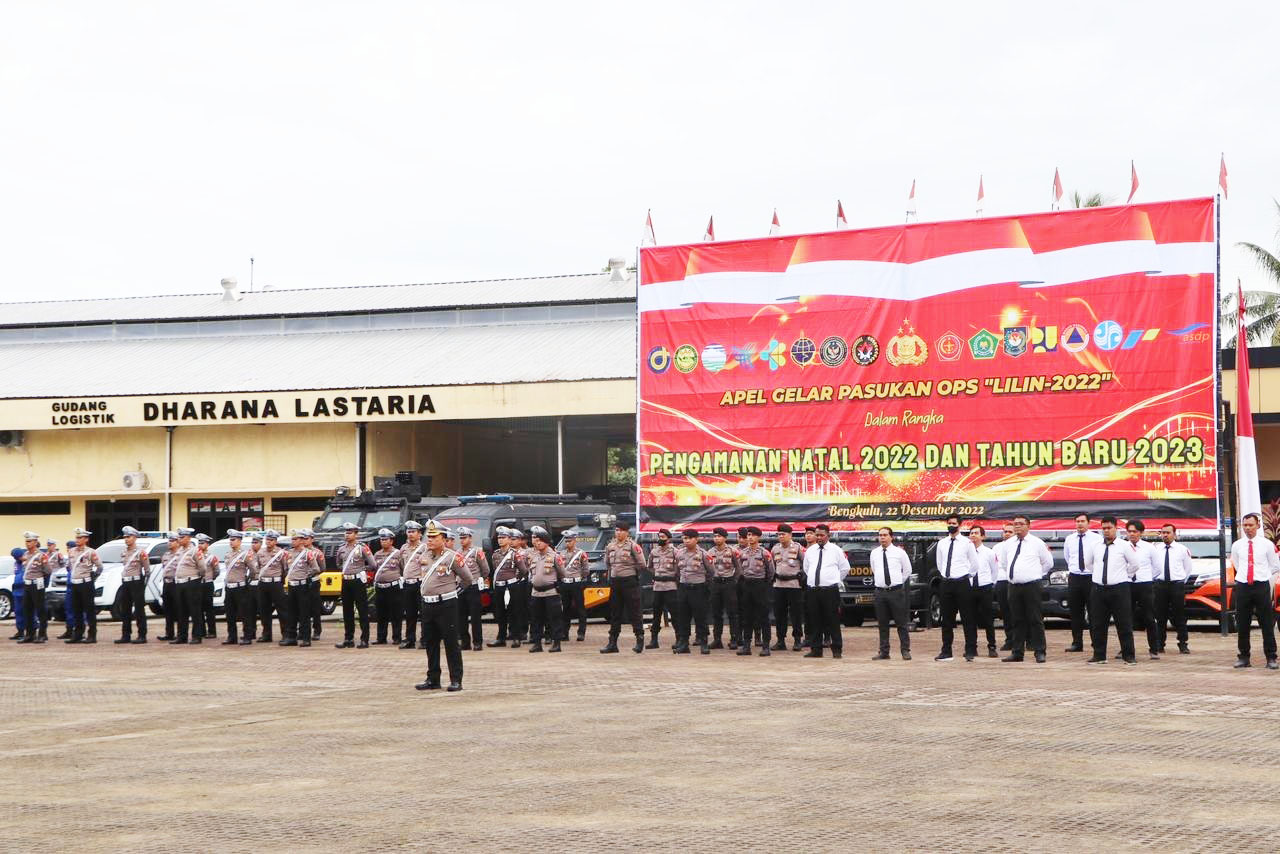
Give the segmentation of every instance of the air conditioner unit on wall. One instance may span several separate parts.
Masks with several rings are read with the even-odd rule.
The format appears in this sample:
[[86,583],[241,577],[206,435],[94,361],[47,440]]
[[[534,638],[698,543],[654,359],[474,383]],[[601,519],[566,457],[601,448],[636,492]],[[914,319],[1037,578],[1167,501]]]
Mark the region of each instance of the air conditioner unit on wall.
[[145,472],[139,471],[126,472],[122,475],[121,488],[125,490],[145,490],[149,485],[149,479]]
[[21,447],[24,442],[24,432],[20,430],[0,430],[0,447],[9,447],[7,448]]

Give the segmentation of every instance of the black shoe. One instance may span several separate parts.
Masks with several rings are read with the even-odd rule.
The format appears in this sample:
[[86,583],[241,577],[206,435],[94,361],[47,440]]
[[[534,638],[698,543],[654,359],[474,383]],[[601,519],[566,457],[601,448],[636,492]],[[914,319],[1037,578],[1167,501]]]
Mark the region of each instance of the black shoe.
[[407,641],[401,642],[398,646],[398,648],[403,650],[408,649],[412,649],[415,645],[411,643]]
[[313,629],[313,635],[317,640],[321,635],[321,625],[317,624]]
[[386,645],[389,643],[384,638],[379,640],[372,641],[372,645]]
[[736,640],[730,640],[727,646],[730,651],[738,649],[739,645]]
[[254,643],[254,639],[250,638],[243,638],[238,641],[238,645],[251,645]]
[[472,647],[469,641],[467,643],[463,644],[460,643],[459,647],[460,651],[471,651]]
[[298,641],[292,638],[288,638],[279,642],[279,646],[298,646]]
[[988,646],[987,657],[992,658],[997,658],[998,654],[996,649],[994,645],[990,645],[992,646]]
[[1155,652],[1149,652],[1149,660],[1159,660],[1160,658],[1159,654]]
[[710,642],[710,649],[720,649],[724,648],[720,638],[717,638]]
[[558,653],[562,651],[561,646],[561,640],[556,638],[551,644],[549,649],[549,653]]
[[1006,641],[1003,645],[1000,646],[1000,651],[1012,651],[1012,645],[1010,641]]
[[792,647],[792,651],[801,651],[803,648],[803,642],[797,639],[793,643]]
[[238,645],[239,643],[238,639],[233,637],[229,637],[223,641],[221,645]]
[[272,643],[273,639],[271,635],[266,635],[261,638],[256,639],[256,643]]
[[706,655],[710,655],[711,649],[708,643],[704,641],[700,645],[700,654]]
[[18,632],[10,636],[9,640],[21,640],[25,638],[25,632]]
[[121,644],[126,644],[131,643],[131,639],[127,637],[123,637],[115,640],[113,643],[118,645]]
[[188,640],[179,637],[173,640],[169,641],[169,644],[174,645],[183,645],[188,644]]
[[1188,644],[1184,643],[1180,643],[1178,646],[1178,650],[1180,654],[1189,654],[1190,652]]
[[56,639],[63,640],[71,639],[72,635],[70,631],[65,631],[60,635],[58,635]]
[[1046,653],[1042,652],[1035,652],[1034,655],[1034,659],[1036,663],[1042,664],[1046,662]]
[[29,637],[24,634],[17,636],[16,642],[20,644],[32,643],[36,640],[32,637]]
[[619,649],[616,642],[616,639],[610,639],[606,646],[600,649],[601,654],[619,653]]
[[160,635],[162,636],[157,636],[156,641],[164,641],[166,642],[175,639],[174,636],[166,635]]
[[461,682],[451,682],[448,688],[447,687],[447,692],[459,692],[462,690],[462,686]]
[[96,644],[97,640],[96,635],[91,633],[82,641],[86,644]]
[[937,661],[945,661],[953,659],[952,652],[944,650],[937,655],[934,660]]
[[1087,660],[1086,664],[1103,664],[1107,663],[1107,659],[1103,656],[1094,655],[1094,656]]
[[842,650],[838,649],[833,649],[831,652],[833,659],[842,659]]
[[737,656],[751,656],[751,650],[750,646],[744,644],[737,652]]
[[1280,663],[1277,662],[1277,659],[1268,659],[1266,666],[1267,669],[1275,670],[1280,669]]
[[965,653],[963,657],[966,662],[971,662],[975,660],[976,656],[975,654]]
[[1122,652],[1117,652],[1113,657],[1117,660],[1121,660],[1125,657],[1124,656]]
[[689,654],[691,651],[687,642],[682,641],[678,641],[672,649],[672,654]]
[[771,655],[771,651],[769,645],[763,645],[758,654],[761,657],[767,657]]
[[303,640],[296,644],[300,647],[310,647],[312,644],[311,640]]
[[901,656],[902,660],[907,661],[911,660],[913,655],[908,651],[902,651]]
[[200,644],[203,642],[203,638],[199,637],[191,639],[190,644]]
[[633,650],[634,653],[639,654],[643,652],[645,647],[641,636],[637,636]]
[[1249,659],[1240,657],[1233,666],[1233,668],[1238,669],[1252,667]]
[[889,660],[890,656],[887,652],[880,652],[870,658],[874,661],[883,660]]
[[357,643],[355,648],[360,649],[367,649],[369,646],[369,642],[363,639],[358,643]]
[[650,641],[646,644],[644,648],[649,649],[655,649],[659,648],[659,646],[656,635],[653,635]]
[[771,649],[778,651],[785,651],[787,648],[786,643],[784,639],[779,639],[772,645]]
[[1002,662],[1013,663],[1022,662],[1024,658],[1022,654],[1013,654],[1001,659]]
[[539,653],[543,652],[543,648],[540,641],[536,641],[530,643],[528,650],[529,653]]
[[341,649],[354,647],[354,642],[350,641],[345,641],[338,643],[334,644],[335,648]]
[[1125,665],[1137,665],[1136,657],[1123,658]]
[[578,633],[576,637],[576,642],[585,642],[585,633]]
[[506,643],[505,639],[501,639],[490,642],[484,644],[489,647],[505,647]]
[[510,648],[519,648],[523,642],[519,640],[513,640],[510,644]]
[[82,639],[73,636],[65,640],[64,643],[69,644],[79,644],[84,643]]
[[1083,648],[1081,644],[1074,644],[1073,644],[1065,648],[1063,652],[1070,653],[1074,653],[1083,652]]
[[420,691],[441,689],[441,682],[425,681],[414,685],[415,689]]
[[808,658],[823,658],[822,652],[819,648],[819,650],[812,650],[804,655],[803,657]]

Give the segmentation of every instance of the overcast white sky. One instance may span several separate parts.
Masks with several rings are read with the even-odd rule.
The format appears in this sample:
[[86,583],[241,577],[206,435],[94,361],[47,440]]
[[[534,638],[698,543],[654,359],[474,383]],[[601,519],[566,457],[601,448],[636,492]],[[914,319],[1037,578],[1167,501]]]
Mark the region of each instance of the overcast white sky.
[[278,288],[413,282],[585,272],[601,268],[610,255],[632,256],[650,207],[660,243],[698,241],[711,213],[721,239],[765,235],[775,205],[786,233],[829,229],[840,197],[853,227],[900,223],[912,178],[917,178],[921,220],[972,216],[979,173],[985,174],[987,216],[1046,209],[1055,165],[1066,187],[1126,199],[1130,158],[1136,159],[1143,201],[1213,194],[1220,151],[1225,151],[1232,184],[1223,212],[1223,281],[1258,287],[1265,281],[1232,245],[1242,239],[1277,247],[1274,197],[1280,195],[1277,2],[1052,3],[649,2],[635,3],[224,2],[213,4],[7,0],[0,10],[0,300],[215,291],[225,274],[249,281],[249,256],[257,258],[257,282]]

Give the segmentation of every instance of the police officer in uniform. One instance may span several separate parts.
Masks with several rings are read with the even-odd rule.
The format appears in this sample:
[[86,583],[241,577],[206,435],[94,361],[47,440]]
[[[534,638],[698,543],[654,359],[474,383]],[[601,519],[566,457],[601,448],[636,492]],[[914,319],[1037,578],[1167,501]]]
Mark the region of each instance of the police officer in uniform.
[[615,539],[606,546],[604,558],[609,572],[610,584],[610,608],[611,624],[608,644],[601,649],[601,653],[619,653],[617,643],[625,610],[627,620],[631,623],[635,637],[634,653],[642,653],[644,648],[644,636],[640,603],[639,572],[645,565],[645,558],[642,548],[630,536],[630,523],[620,520],[615,523]]
[[24,533],[26,549],[22,559],[24,570],[23,588],[24,606],[27,616],[24,636],[18,643],[47,643],[47,615],[44,602],[44,594],[51,572],[48,553],[41,550],[38,535],[29,531]]
[[[75,531],[76,545],[68,552],[68,593],[72,599],[72,608],[78,619],[73,635],[65,643],[96,643],[96,608],[94,600],[94,582],[104,567],[96,551],[88,545],[91,532],[77,527]],[[87,637],[84,632],[87,623]]]
[[465,651],[472,650],[479,651],[483,649],[483,593],[490,588],[490,565],[483,549],[473,545],[473,533],[470,528],[464,526],[457,529],[457,534],[460,544],[460,553],[474,581],[463,590],[460,604],[461,622],[459,627],[460,635],[460,648]]
[[[422,560],[427,552],[427,544],[422,539],[423,525],[415,520],[411,520],[406,523],[407,542],[400,548],[400,558],[402,577],[402,605],[405,624],[405,640],[399,645],[399,649],[414,649],[417,645],[417,631],[421,610],[421,591],[420,587],[423,576]],[[443,538],[440,542],[443,549]]]
[[516,570],[516,578],[508,585],[508,591],[511,598],[511,614],[509,618],[509,631],[512,638],[511,647],[518,648],[526,639],[529,628],[530,596],[530,585],[528,580],[530,548],[524,531],[512,528],[510,532],[509,542],[513,550],[513,560]]
[[725,613],[727,612],[729,625],[729,650],[737,649],[740,635],[738,597],[738,578],[741,573],[737,551],[727,546],[727,530],[718,526],[712,530],[714,547],[708,552],[714,571],[710,592],[710,607],[713,620],[714,636],[710,649],[723,649],[722,639]]
[[804,604],[801,580],[804,575],[802,566],[803,548],[793,540],[792,526],[784,523],[777,526],[778,542],[771,548],[774,563],[773,610],[777,631],[777,640],[772,649],[780,651],[786,650],[786,634],[789,618],[792,627],[793,639],[793,651],[800,651],[803,647],[803,616]]
[[280,534],[271,528],[263,533],[264,545],[258,557],[257,617],[262,627],[262,636],[256,639],[260,644],[273,642],[273,613],[278,621],[282,639],[288,638],[293,620],[288,611],[288,599],[285,592],[284,581],[288,559],[288,551],[278,545]]
[[192,539],[194,529],[180,526],[177,530],[178,538],[174,572],[175,596],[178,608],[177,636],[170,644],[201,644],[204,636],[202,601],[202,580],[206,570],[204,557]]
[[565,578],[561,589],[562,599],[562,609],[564,616],[562,634],[562,640],[568,641],[569,626],[576,615],[578,622],[576,639],[579,643],[585,640],[586,626],[586,611],[584,599],[584,589],[589,576],[589,558],[585,551],[577,547],[576,534],[571,528],[564,536],[565,551],[564,555],[565,567]]
[[291,635],[280,642],[281,646],[311,647],[312,623],[312,599],[315,594],[316,579],[322,570],[316,560],[316,550],[308,545],[305,529],[296,529],[292,535],[292,548],[286,556],[285,588],[289,604],[289,612],[292,618]]
[[[314,586],[311,591],[310,608],[313,638],[319,639],[322,631],[322,605],[320,593],[320,584],[318,576],[314,579]],[[326,559],[322,550],[314,545],[314,530],[305,527],[302,531],[305,539],[305,545],[312,551],[314,560],[322,573],[326,566]]]
[[203,621],[205,636],[211,638],[216,638],[216,617],[214,609],[215,581],[221,570],[219,558],[208,551],[210,545],[213,541],[209,535],[201,533],[196,536],[197,545],[205,562],[205,573],[202,578],[201,589],[201,617]]
[[250,645],[255,641],[259,582],[259,558],[262,553],[263,535],[261,531],[248,532],[249,543],[249,553],[245,560],[247,585],[241,597],[239,617],[241,621],[241,635],[239,641],[239,645]]
[[674,615],[676,611],[677,571],[675,564],[675,548],[670,544],[671,532],[667,529],[659,529],[657,536],[658,540],[657,545],[651,548],[648,558],[648,567],[652,576],[653,602],[653,615],[650,629],[651,637],[646,649],[655,649],[659,648],[658,639],[664,612]]
[[544,637],[550,640],[550,652],[560,652],[563,611],[558,586],[564,577],[564,561],[552,547],[551,536],[547,530],[535,525],[531,530],[534,545],[528,557],[529,581],[531,589],[530,605],[531,631],[529,653],[541,652]]
[[463,661],[458,638],[456,599],[458,595],[458,579],[468,586],[473,579],[465,565],[461,555],[445,547],[446,528],[431,519],[426,528],[427,541],[425,551],[420,557],[423,568],[419,583],[421,615],[428,662],[427,680],[414,686],[419,690],[440,689],[440,646],[443,642],[450,679],[449,692],[462,691]]
[[494,641],[487,643],[489,647],[505,646],[508,641],[509,624],[511,617],[510,606],[507,600],[510,585],[516,577],[515,557],[510,540],[510,529],[504,526],[497,526],[495,530],[496,547],[491,556],[493,592],[491,598],[493,612],[497,629],[497,635]]
[[223,641],[223,645],[236,645],[240,644],[237,622],[242,618],[245,601],[251,597],[250,576],[250,563],[253,559],[251,550],[243,547],[244,532],[236,529],[227,529],[230,550],[226,562],[224,584],[224,611],[227,633],[227,639]]
[[677,598],[675,619],[677,643],[673,650],[674,654],[690,654],[690,643],[691,623],[696,625],[696,641],[700,647],[701,654],[709,655],[707,620],[709,601],[708,588],[714,573],[708,553],[698,545],[698,533],[690,528],[682,533],[682,546],[675,550],[675,563],[677,571]]
[[[336,648],[367,648],[369,644],[368,595],[366,572],[374,572],[377,568],[372,552],[367,545],[358,542],[360,527],[353,523],[345,523],[343,527],[345,542],[336,550],[335,561],[341,571],[342,579],[341,596],[344,626],[344,641],[334,644]],[[358,646],[354,644],[355,616],[358,611],[361,636]]]
[[[121,596],[123,603],[121,626],[121,637],[115,641],[116,644],[135,643],[147,643],[147,624],[145,600],[145,588],[150,568],[150,563],[147,549],[137,544],[138,530],[130,525],[121,529],[126,544],[122,558]],[[137,639],[131,637],[131,621],[136,621]]]
[[375,599],[375,609],[378,626],[376,645],[387,645],[388,623],[392,630],[392,642],[398,646],[401,642],[401,628],[403,619],[400,552],[394,545],[395,535],[391,529],[383,528],[378,531],[380,549],[374,556],[375,572],[374,577]]
[[176,639],[178,618],[181,606],[178,597],[175,581],[175,573],[179,551],[177,533],[172,531],[167,533],[168,548],[161,556],[162,577],[161,598],[161,605],[165,621],[165,633],[158,640],[171,641]]
[[772,554],[760,545],[761,529],[750,525],[746,530],[746,545],[739,550],[739,556],[742,584],[741,612],[742,616],[742,640],[738,655],[751,655],[752,639],[758,632],[760,637],[760,656],[770,656],[771,629],[769,612],[770,592],[775,573]]

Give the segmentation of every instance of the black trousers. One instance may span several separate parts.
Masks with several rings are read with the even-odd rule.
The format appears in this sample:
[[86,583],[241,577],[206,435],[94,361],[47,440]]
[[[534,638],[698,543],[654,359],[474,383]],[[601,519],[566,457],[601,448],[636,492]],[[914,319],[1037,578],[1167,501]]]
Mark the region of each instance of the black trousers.
[[369,638],[368,595],[367,586],[361,578],[352,579],[343,578],[341,592],[344,627],[344,640],[348,642],[354,640],[355,618],[358,613],[362,641],[367,643]]
[[1042,610],[1042,582],[1038,580],[1025,583],[1009,583],[1009,606],[1014,622],[1013,635],[1011,639],[1013,657],[1022,658],[1028,641],[1035,653],[1045,654],[1046,646]]
[[995,595],[1001,618],[1003,635],[1006,644],[1011,646],[1014,632],[1014,622],[1009,603],[1009,581],[996,581],[995,586]]
[[1111,585],[1094,584],[1090,600],[1091,640],[1094,658],[1106,658],[1108,626],[1114,619],[1122,655],[1127,661],[1135,658],[1132,615],[1132,595],[1129,582]]
[[749,645],[757,631],[761,636],[761,643],[765,646],[771,645],[770,604],[772,599],[770,582],[764,578],[749,578],[743,580],[741,608],[743,625],[742,638],[743,642]]
[[401,629],[403,622],[403,615],[402,592],[399,586],[375,587],[375,609],[377,621],[377,643],[383,643],[387,641],[388,626],[391,627],[393,641],[398,644],[401,640]]
[[161,605],[165,621],[165,636],[172,639],[176,637],[179,615],[181,608],[177,586],[174,581],[168,580],[162,582]]
[[715,641],[722,640],[725,617],[727,613],[731,643],[736,643],[740,636],[738,590],[736,579],[713,579],[710,584],[710,605]]
[[312,601],[316,594],[317,583],[312,580],[297,584],[288,584],[286,592],[288,600],[289,613],[293,616],[292,637],[301,641],[310,641],[312,637]]
[[996,645],[996,635],[994,627],[994,602],[993,585],[973,586],[972,594],[975,628],[984,631],[988,647],[993,649]]
[[580,638],[586,635],[586,611],[583,592],[586,583],[581,581],[563,584],[560,589],[564,618],[562,640],[568,640],[568,632],[570,623],[576,618],[578,622],[577,634]]
[[1093,585],[1091,574],[1069,573],[1067,594],[1073,645],[1083,647],[1083,635],[1086,628],[1086,613]]
[[491,605],[494,616],[497,632],[495,640],[499,643],[507,641],[511,619],[511,604],[507,601],[511,585],[499,587],[495,584],[491,596]]
[[26,637],[32,639],[38,636],[44,636],[47,632],[47,616],[44,603],[45,593],[43,585],[39,586],[33,583],[23,584],[23,606],[27,616],[26,623]]
[[[459,609],[460,615],[459,636],[460,642],[467,642],[470,646],[478,647],[483,645],[483,615],[482,592],[477,585],[473,584],[462,591],[459,600]],[[468,639],[468,629],[470,629],[470,636]]]
[[840,598],[838,586],[832,585],[806,589],[806,628],[811,652],[821,655],[825,637],[829,637],[831,649],[835,652],[842,652],[842,629],[839,616]]
[[121,623],[122,630],[121,637],[125,639],[131,639],[131,623],[136,623],[138,638],[145,638],[147,634],[147,622],[145,600],[145,582],[142,578],[137,580],[122,581],[121,590],[123,605]]
[[800,588],[785,588],[774,586],[773,591],[773,610],[778,640],[784,639],[789,624],[795,641],[800,641],[803,635],[804,621],[803,615],[804,607],[804,591]]
[[976,628],[972,586],[967,576],[961,578],[941,579],[939,590],[941,606],[942,634],[942,650],[948,653],[952,651],[957,611],[959,613],[964,637],[964,655],[976,655]]
[[527,638],[529,626],[530,586],[527,580],[521,580],[508,586],[510,601],[508,605],[508,629],[511,640],[523,640]]
[[84,638],[84,631],[87,622],[90,637],[96,637],[96,609],[94,591],[95,583],[92,581],[80,584],[69,584],[68,592],[72,605],[72,610],[78,617],[73,637]]
[[1134,625],[1142,625],[1146,633],[1150,653],[1158,653],[1160,646],[1159,631],[1155,615],[1154,598],[1154,582],[1130,582],[1131,602],[1133,610]]
[[530,596],[531,629],[530,638],[531,643],[541,643],[544,639],[548,641],[560,638],[561,626],[563,614],[561,601],[558,592],[554,595]]
[[235,618],[240,620],[242,635],[242,639],[255,640],[256,632],[258,593],[258,587],[251,584],[241,589],[242,593],[239,598],[239,604],[235,611]]
[[204,623],[206,637],[217,637],[217,625],[214,604],[215,586],[213,581],[206,581],[201,583],[202,590],[201,611]]
[[[453,600],[434,603],[423,602],[419,598],[420,614],[411,618],[414,624],[421,618],[428,662],[427,682],[439,684],[441,675],[440,660],[440,647],[443,642],[451,682],[461,682],[463,675],[463,659],[458,637],[457,618],[457,603]],[[414,584],[415,592],[420,585]]]
[[700,644],[708,640],[707,616],[709,599],[707,583],[693,584],[680,583],[676,589],[676,613],[675,620],[677,641],[688,645],[690,638],[691,623],[696,625],[696,640]]
[[257,588],[257,618],[262,627],[262,639],[272,640],[272,619],[273,611],[279,623],[281,639],[291,637],[292,620],[289,615],[289,601],[282,581],[261,581]]
[[634,635],[638,638],[644,638],[639,580],[637,576],[610,578],[610,614],[611,620],[610,637],[615,640],[620,634],[624,613],[627,621],[632,625]]
[[1277,647],[1274,629],[1275,616],[1272,603],[1269,583],[1265,581],[1255,581],[1252,585],[1237,580],[1232,595],[1237,621],[1238,652],[1241,658],[1247,659],[1251,656],[1250,637],[1252,621],[1256,618],[1262,633],[1265,658],[1269,661],[1277,658]]
[[1188,643],[1188,634],[1185,601],[1185,581],[1155,581],[1154,605],[1158,631],[1159,651],[1163,653],[1167,634],[1167,626],[1171,621],[1175,630],[1177,642],[1182,645]]
[[312,581],[314,587],[312,596],[310,600],[310,612],[314,636],[319,637],[321,633],[321,624],[322,612],[320,590],[320,583],[318,577]]
[[677,590],[653,590],[653,612],[650,624],[650,631],[655,640],[661,630],[664,613],[668,616],[669,621],[674,623],[677,606]]
[[[227,587],[224,592],[224,618],[226,626],[227,638],[232,641],[238,640],[238,623],[242,618],[245,602],[251,598],[251,587],[246,585],[238,587]],[[248,637],[248,630],[246,626],[245,636]]]
[[176,583],[175,593],[179,603],[177,635],[177,639],[185,641],[191,638],[204,638],[204,633],[202,601],[203,597],[203,583],[198,580]]
[[874,588],[874,606],[879,632],[879,654],[888,656],[890,647],[890,619],[896,624],[901,653],[910,653],[910,630],[907,603],[903,593],[903,588],[901,584],[889,588]]
[[[406,580],[401,590],[401,604],[404,621],[404,642],[410,645],[416,645],[417,639],[418,623],[422,619],[423,605],[420,594],[421,579],[410,581]],[[456,604],[451,601],[447,605],[456,611]]]

